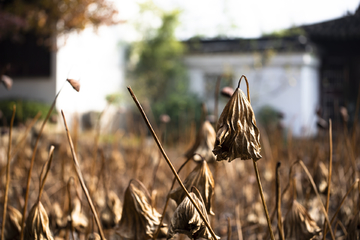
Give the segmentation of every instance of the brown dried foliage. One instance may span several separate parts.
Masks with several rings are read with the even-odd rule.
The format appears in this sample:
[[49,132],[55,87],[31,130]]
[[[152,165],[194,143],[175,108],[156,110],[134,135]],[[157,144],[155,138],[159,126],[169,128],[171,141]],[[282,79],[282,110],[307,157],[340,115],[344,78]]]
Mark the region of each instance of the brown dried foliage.
[[102,210],[100,214],[100,219],[102,224],[104,228],[111,228],[113,227],[120,221],[122,210],[121,202],[117,195],[112,191],[110,191],[108,197],[108,198],[105,209]]
[[[153,237],[153,235],[160,223],[161,214],[158,213],[150,204],[151,200],[150,196],[148,192],[141,182],[133,179],[130,182],[125,192],[122,217],[120,221],[119,225],[117,229],[117,234],[124,238],[138,240],[149,239]],[[158,236],[159,238],[166,237],[167,227],[162,225],[160,234]]]
[[238,87],[234,92],[232,96],[226,105],[220,117],[216,127],[216,137],[215,146],[213,151],[216,156],[216,161],[227,160],[229,162],[237,158],[244,160],[252,159],[256,161],[261,158],[260,152],[261,148],[260,143],[260,133],[257,127],[254,113],[250,103],[241,89]]
[[19,238],[20,234],[21,228],[22,215],[18,210],[11,206],[8,206],[7,209],[6,216],[6,220],[4,232],[4,239],[6,240],[15,239]]
[[[214,193],[215,183],[211,172],[206,161],[202,161],[199,165],[197,165],[191,173],[187,177],[184,181],[184,185],[189,191],[193,186],[198,189],[204,201],[204,205],[208,214],[215,215],[212,210],[212,201]],[[175,200],[178,205],[182,202],[186,195],[182,188],[179,187],[170,192],[170,197]]]
[[[178,233],[185,234],[191,239],[205,238],[210,240],[213,239],[211,234],[197,211],[194,206],[191,202],[187,196],[183,200],[176,209],[173,215],[171,220],[170,225],[167,236],[167,239],[170,239],[174,237],[174,235]],[[190,195],[200,209],[202,213],[206,218],[209,223],[208,214],[207,216],[205,205],[200,194],[196,190],[195,192],[197,193],[191,192]]]
[[312,219],[306,210],[301,204],[294,200],[292,204],[291,208],[287,214],[284,222],[284,226],[285,238],[291,240],[308,240],[312,239],[321,232],[321,229],[317,226],[316,222]]
[[200,156],[196,155],[193,155],[196,153],[202,156],[206,161],[210,162],[214,162],[215,160],[215,156],[212,150],[214,147],[214,145],[216,137],[216,133],[213,127],[209,121],[204,121],[197,135],[196,140],[194,144],[191,149],[186,152],[185,157],[187,158],[194,157],[192,158],[196,161],[200,161],[202,160]]
[[67,80],[74,89],[78,92],[80,91],[80,81],[72,79],[67,79]]
[[26,224],[24,232],[24,239],[27,240],[53,240],[53,238],[50,231],[49,225],[49,221],[48,216],[43,206],[39,200],[32,208],[26,221]]

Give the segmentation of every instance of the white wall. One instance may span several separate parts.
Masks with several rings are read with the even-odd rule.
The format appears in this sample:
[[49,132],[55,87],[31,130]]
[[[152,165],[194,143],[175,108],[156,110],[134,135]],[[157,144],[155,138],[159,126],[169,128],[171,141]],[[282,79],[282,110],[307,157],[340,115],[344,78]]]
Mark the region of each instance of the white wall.
[[51,52],[51,64],[50,75],[49,77],[27,78],[13,78],[13,84],[10,90],[5,89],[4,86],[0,86],[0,99],[16,98],[18,99],[31,100],[43,102],[51,104],[53,102],[56,91],[56,69],[55,71],[56,63],[56,52]]
[[[308,54],[302,53],[279,53],[274,55],[265,62],[258,54],[219,54],[191,55],[187,56],[185,61],[189,69],[191,90],[198,93],[200,97],[204,96],[204,90],[205,74],[211,73],[220,75],[224,72],[232,72],[235,78],[232,88],[237,87],[237,82],[241,75],[245,75],[249,81],[250,88],[251,102],[255,112],[265,105],[270,105],[284,114],[283,122],[286,127],[292,130],[294,136],[309,136],[316,133],[315,120],[315,111],[319,103],[319,96],[318,85],[319,79],[318,72],[319,62],[317,58]],[[209,109],[213,109],[213,99],[209,100],[204,99]],[[246,85],[244,80],[241,84],[241,88],[246,94]],[[224,108],[221,105],[219,109]]]

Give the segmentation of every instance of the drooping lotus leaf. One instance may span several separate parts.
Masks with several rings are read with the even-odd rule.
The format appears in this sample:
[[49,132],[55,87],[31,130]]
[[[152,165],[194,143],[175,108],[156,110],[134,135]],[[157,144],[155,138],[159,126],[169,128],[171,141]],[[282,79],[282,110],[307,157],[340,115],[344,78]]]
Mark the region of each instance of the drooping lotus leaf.
[[301,204],[294,200],[291,207],[284,220],[284,231],[286,239],[301,240],[308,240],[312,239],[321,232],[321,229],[317,226],[316,222],[312,219],[306,210]]
[[237,88],[223,110],[218,121],[216,129],[216,138],[215,145],[213,152],[216,156],[216,161],[227,160],[229,162],[237,158],[244,160],[252,159],[256,161],[262,157],[260,154],[261,147],[260,142],[260,133],[257,127],[254,113],[249,100],[238,86]]
[[24,231],[24,239],[27,240],[53,240],[53,239],[49,226],[49,221],[47,213],[44,208],[40,201],[39,201],[34,204],[34,205],[30,211],[29,215],[26,221],[26,225]]
[[[205,238],[211,240],[213,238],[210,232],[193,204],[188,197],[185,197],[181,203],[179,204],[174,213],[171,220],[170,225],[167,236],[167,239],[170,239],[174,237],[174,235],[178,233],[185,234],[191,239]],[[193,192],[190,192],[190,195],[195,202],[206,219],[208,223],[209,221],[208,216],[206,212],[206,209],[203,202],[200,194],[198,195]],[[218,236],[217,239],[221,239]]]
[[[189,191],[193,186],[197,188],[201,194],[202,198],[204,201],[206,210],[208,214],[214,215],[212,208],[212,201],[214,193],[215,183],[211,172],[206,161],[202,161],[199,165],[197,165],[191,173],[187,177],[184,181],[184,185]],[[170,192],[170,197],[175,200],[178,205],[181,203],[186,196],[186,194],[180,186]]]
[[212,150],[214,147],[214,145],[216,137],[216,133],[213,127],[209,121],[204,121],[197,135],[196,140],[194,144],[191,149],[189,149],[186,154],[185,152],[185,157],[189,158],[193,156],[194,161],[202,161],[201,157],[196,155],[192,156],[196,153],[202,156],[207,162],[211,162],[215,161],[215,156]]
[[[160,223],[161,214],[158,213],[150,204],[151,200],[150,196],[148,192],[141,182],[133,179],[130,182],[125,192],[124,199],[122,216],[117,229],[116,233],[122,237],[126,239],[141,240],[148,239],[152,238]],[[160,229],[159,238],[166,236],[167,228],[164,224]]]
[[18,210],[11,206],[8,206],[7,209],[6,215],[6,219],[4,233],[4,238],[5,240],[18,239],[20,235],[22,218],[22,215]]

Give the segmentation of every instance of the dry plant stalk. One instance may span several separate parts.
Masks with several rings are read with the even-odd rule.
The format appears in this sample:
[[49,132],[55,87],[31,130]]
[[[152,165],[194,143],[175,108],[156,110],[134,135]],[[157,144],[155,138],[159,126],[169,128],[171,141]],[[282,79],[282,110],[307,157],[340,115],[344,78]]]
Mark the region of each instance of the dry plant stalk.
[[[244,160],[252,159],[255,161],[259,160],[262,156],[260,154],[261,147],[260,142],[260,133],[257,127],[254,113],[250,103],[250,99],[248,82],[244,74],[240,79],[237,88],[223,110],[216,127],[216,139],[213,151],[216,156],[216,161],[227,160],[229,162],[237,158]],[[248,96],[247,98],[240,88],[240,84],[243,77],[245,78],[247,85],[247,92]]]
[[91,199],[83,178],[79,164],[77,158],[74,148],[74,146],[70,135],[65,116],[62,110],[61,111],[61,112],[64,122],[66,132],[69,144],[71,149],[71,154],[72,152],[74,166],[81,186],[84,192],[88,202],[90,206],[90,208],[94,216],[96,224],[97,224],[100,235],[102,240],[106,240],[102,229],[101,224],[99,219],[95,208]]
[[[211,172],[206,161],[203,161],[197,165],[194,169],[187,177],[184,181],[184,186],[189,190],[193,186],[197,188],[201,194],[203,200],[204,200],[207,213],[211,215],[215,215],[212,210],[212,201],[214,193],[215,185],[213,177]],[[178,206],[182,202],[186,195],[182,189],[179,187],[170,192],[170,198],[174,199]]]
[[[199,214],[196,210],[191,202],[188,197],[185,197],[183,201],[179,204],[174,213],[171,220],[170,225],[167,236],[167,240],[173,238],[176,233],[180,233],[185,234],[191,239],[205,238],[209,240],[213,239],[212,235],[204,223]],[[207,218],[207,221],[209,221],[206,211],[205,205],[199,192],[200,191],[194,190],[197,188],[193,187],[190,196],[201,210],[203,215]],[[220,239],[220,238],[216,236],[216,239]]]
[[[330,118],[329,121],[329,160],[329,167],[328,172],[327,193],[326,204],[325,209],[327,213],[328,213],[330,197],[331,182],[332,170],[332,156],[333,152],[332,139],[332,122]],[[326,224],[327,223],[324,223],[323,230],[323,240],[325,240],[327,231]]]
[[276,168],[276,200],[277,216],[278,220],[277,225],[279,233],[279,237],[281,240],[285,240],[283,229],[282,219],[281,206],[281,190],[279,176],[280,178],[279,169],[282,163],[278,162]]
[[180,185],[181,186],[196,209],[209,230],[214,239],[216,239],[217,238],[209,223],[206,218],[202,213],[200,209],[196,204],[195,201],[191,198],[189,193],[183,184],[181,180],[171,162],[161,144],[149,121],[144,111],[136,97],[131,88],[132,87],[128,87],[128,90],[138,108],[154,139],[162,153],[166,161],[177,180]]
[[292,240],[308,240],[312,239],[321,232],[321,229],[317,226],[316,222],[312,219],[304,207],[295,200],[293,200],[291,208],[287,214],[284,221],[285,238]]
[[6,183],[4,199],[3,212],[3,218],[1,230],[1,240],[4,240],[4,235],[6,220],[6,214],[8,199],[8,194],[10,183],[10,168],[11,152],[12,134],[12,130],[15,116],[16,110],[16,105],[13,105],[13,111],[10,126],[9,135],[9,139],[7,155],[6,175]]
[[[157,228],[160,224],[161,215],[150,205],[151,199],[150,195],[144,185],[138,180],[132,179],[129,183],[124,196],[123,211],[122,216],[117,229],[117,234],[126,239],[140,240],[153,238],[155,232]],[[162,238],[166,236],[167,228],[164,224],[163,226],[162,224],[160,232],[159,237]],[[133,184],[137,183],[138,187]]]
[[54,146],[51,146],[49,153],[49,159],[44,165],[40,174],[39,189],[39,194],[37,202],[33,206],[29,213],[29,215],[26,221],[26,225],[24,231],[25,239],[38,239],[43,240],[41,239],[53,240],[49,225],[49,219],[46,211],[40,201],[45,184],[51,164],[53,158]]

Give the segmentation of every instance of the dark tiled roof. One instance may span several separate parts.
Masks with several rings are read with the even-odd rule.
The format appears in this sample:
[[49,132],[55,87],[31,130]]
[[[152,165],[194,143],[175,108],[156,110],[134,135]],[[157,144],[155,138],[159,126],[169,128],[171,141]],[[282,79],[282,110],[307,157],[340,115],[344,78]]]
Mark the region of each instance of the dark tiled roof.
[[243,39],[239,38],[233,39],[191,39],[183,42],[187,45],[189,53],[230,53],[249,52],[270,50],[275,50],[279,52],[292,51],[306,51],[307,40],[305,36],[295,36],[293,37],[285,37],[281,38],[277,37],[266,37],[254,39]]
[[354,14],[350,14],[346,16],[340,18],[319,23],[302,26],[305,31],[312,40],[322,39],[333,40],[355,40],[360,39],[360,5]]

